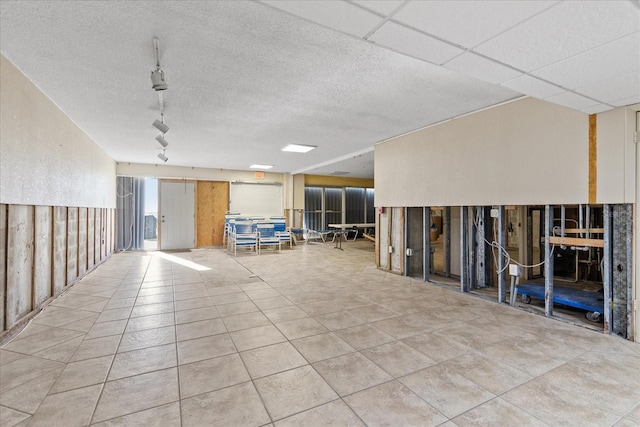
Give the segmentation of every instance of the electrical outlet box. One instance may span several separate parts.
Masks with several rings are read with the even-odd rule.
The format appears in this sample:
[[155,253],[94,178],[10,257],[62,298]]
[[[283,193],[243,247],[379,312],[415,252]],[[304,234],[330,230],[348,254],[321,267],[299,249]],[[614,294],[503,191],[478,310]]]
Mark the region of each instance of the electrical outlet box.
[[389,254],[393,253],[393,246],[389,246],[388,249],[388,253],[391,253]]
[[493,218],[498,218],[499,216],[499,209],[493,208],[492,208],[490,212],[490,216]]
[[413,249],[411,248],[407,248],[406,251],[406,256],[411,257],[409,256],[413,256]]
[[520,277],[522,274],[522,268],[520,265],[514,264],[510,264],[509,267],[509,275],[512,276]]

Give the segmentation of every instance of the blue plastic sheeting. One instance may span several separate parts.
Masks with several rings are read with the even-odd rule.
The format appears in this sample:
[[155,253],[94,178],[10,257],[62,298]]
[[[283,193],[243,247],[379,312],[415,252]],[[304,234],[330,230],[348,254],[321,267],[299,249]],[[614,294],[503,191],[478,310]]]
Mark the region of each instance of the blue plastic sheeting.
[[[553,292],[553,303],[556,303],[589,311],[604,314],[604,301],[603,294],[596,292],[592,292],[554,285]],[[544,284],[533,283],[518,284],[518,293],[520,294],[545,300],[545,289]]]

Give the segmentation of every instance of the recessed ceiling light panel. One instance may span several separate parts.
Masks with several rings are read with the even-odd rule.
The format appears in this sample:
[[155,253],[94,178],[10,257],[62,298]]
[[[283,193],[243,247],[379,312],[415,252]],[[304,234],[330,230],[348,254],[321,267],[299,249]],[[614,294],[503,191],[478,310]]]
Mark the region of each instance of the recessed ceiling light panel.
[[255,164],[254,164],[249,167],[252,169],[256,169],[267,170],[273,168],[273,165]]
[[289,152],[306,153],[316,148],[317,148],[317,146],[305,145],[294,144],[290,144],[285,147],[281,150],[284,151]]

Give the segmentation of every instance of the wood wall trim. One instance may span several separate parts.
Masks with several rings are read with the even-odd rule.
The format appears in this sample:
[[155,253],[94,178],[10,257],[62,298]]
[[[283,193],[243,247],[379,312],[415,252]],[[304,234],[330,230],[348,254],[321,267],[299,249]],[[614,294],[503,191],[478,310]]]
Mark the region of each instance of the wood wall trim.
[[597,199],[597,114],[593,114],[589,116],[589,187],[589,204],[595,204]]
[[374,180],[366,178],[354,178],[338,176],[307,175],[305,175],[305,186],[323,186],[346,187],[357,187],[374,188]]

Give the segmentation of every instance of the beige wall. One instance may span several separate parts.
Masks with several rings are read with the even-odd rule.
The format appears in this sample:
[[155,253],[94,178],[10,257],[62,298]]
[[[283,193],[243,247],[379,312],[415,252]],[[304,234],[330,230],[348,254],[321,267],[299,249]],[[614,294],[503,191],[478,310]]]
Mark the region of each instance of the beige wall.
[[597,203],[634,203],[636,196],[635,171],[635,162],[636,148],[633,138],[633,133],[635,126],[635,112],[640,109],[640,104],[633,107],[620,108],[602,113],[597,115]]
[[0,55],[0,118],[1,122],[0,139],[0,203],[34,205],[100,207],[115,208],[115,162],[30,81],[4,57]]
[[390,140],[375,147],[375,206],[430,206],[583,203],[588,202],[588,115],[532,98],[526,98],[418,131]]

